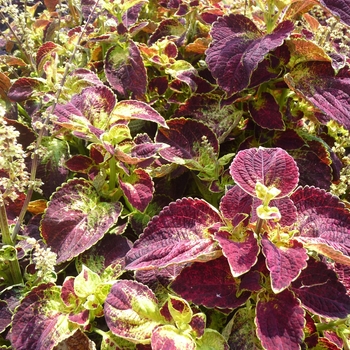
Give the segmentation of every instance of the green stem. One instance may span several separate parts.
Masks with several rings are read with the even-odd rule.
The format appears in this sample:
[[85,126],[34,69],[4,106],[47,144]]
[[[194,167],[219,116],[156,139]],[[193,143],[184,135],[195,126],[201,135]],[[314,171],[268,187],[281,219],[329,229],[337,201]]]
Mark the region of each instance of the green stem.
[[[3,201],[0,205],[0,227],[2,235],[2,240],[3,244],[8,245],[14,246],[13,242],[11,238],[6,211],[5,204],[4,206]],[[12,281],[11,285],[12,284],[21,284],[24,282],[23,281],[20,268],[19,263],[17,259],[13,260],[8,261],[8,264]]]
[[116,184],[116,163],[114,155],[109,161],[110,174],[109,175],[109,190],[111,191],[115,188]]

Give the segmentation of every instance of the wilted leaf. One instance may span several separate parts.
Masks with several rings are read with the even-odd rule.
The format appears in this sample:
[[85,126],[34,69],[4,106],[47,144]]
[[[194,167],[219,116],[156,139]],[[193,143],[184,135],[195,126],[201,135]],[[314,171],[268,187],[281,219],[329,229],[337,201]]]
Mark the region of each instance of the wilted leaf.
[[293,158],[285,151],[279,148],[266,148],[261,147],[257,148],[253,148],[241,151],[237,154],[230,166],[230,173],[234,180],[241,188],[252,196],[256,197],[255,185],[259,182],[269,188],[273,186],[281,191],[279,195],[275,197],[276,199],[284,197],[291,193],[298,184],[299,176],[298,168]]
[[304,316],[304,311],[292,292],[288,290],[285,290],[277,295],[273,294],[264,295],[264,292],[260,293],[256,309],[256,316],[257,334],[262,344],[265,349],[279,349],[300,350],[300,346],[303,340]]
[[206,53],[206,61],[213,76],[217,81],[219,86],[230,96],[237,92],[241,91],[248,87],[253,72],[268,53],[282,45],[293,29],[293,24],[289,21],[281,22],[271,34],[264,35],[251,20],[244,16],[239,14],[233,14],[221,17],[213,25],[210,33],[213,39],[212,43]]
[[206,202],[200,199],[184,198],[172,203],[161,211],[159,215],[154,217],[149,223],[143,233],[126,256],[126,269],[148,269],[164,267],[173,264],[196,261],[204,261],[215,258],[220,252],[211,235],[217,230],[216,225],[221,222],[221,218],[215,209]]
[[63,185],[51,198],[41,224],[41,233],[48,246],[57,254],[57,263],[61,263],[69,260],[88,249],[100,239],[116,223],[121,211],[121,205],[119,202],[113,203],[101,202],[97,193],[90,183],[82,179],[74,179]]

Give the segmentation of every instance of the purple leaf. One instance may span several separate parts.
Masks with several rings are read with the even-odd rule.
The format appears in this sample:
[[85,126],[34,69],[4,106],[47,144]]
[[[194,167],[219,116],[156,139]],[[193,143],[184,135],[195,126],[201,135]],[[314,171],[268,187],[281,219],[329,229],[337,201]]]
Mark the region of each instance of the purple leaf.
[[165,37],[177,38],[177,44],[181,45],[181,43],[186,32],[186,29],[182,23],[178,19],[170,18],[171,19],[166,19],[161,22],[160,23],[157,28],[151,36],[148,42],[149,46],[153,44],[158,40]]
[[252,118],[260,127],[272,130],[284,130],[285,126],[283,120],[282,115],[279,109],[279,106],[272,95],[266,92],[262,92],[256,99],[249,102],[249,111]]
[[76,172],[81,172],[86,173],[94,164],[93,160],[89,157],[84,155],[75,155],[65,162],[65,166],[71,171]]
[[25,296],[16,310],[13,318],[11,336],[12,345],[16,350],[43,349],[51,350],[61,341],[72,335],[78,328],[78,326],[68,322],[68,316],[59,310],[64,310],[64,306],[60,301],[60,297],[59,288],[51,284],[43,284],[33,289]]
[[125,100],[118,102],[111,115],[110,124],[113,124],[122,120],[126,120],[127,121],[137,119],[148,121],[151,121],[157,123],[166,129],[168,127],[166,123],[164,118],[153,108],[147,104],[141,101],[133,100]]
[[105,59],[105,71],[106,77],[111,86],[121,98],[129,98],[130,96],[135,99],[140,99],[142,100],[146,92],[147,82],[147,76],[146,71],[139,49],[133,41],[129,40],[128,42],[112,46],[107,52]]
[[195,167],[208,165],[206,160],[200,158],[205,156],[205,149],[211,147],[213,152],[217,153],[219,149],[218,141],[214,133],[204,124],[191,119],[179,118],[174,119],[170,119],[167,123],[169,129],[159,128],[156,138],[156,142],[160,142],[170,145],[170,147],[160,150],[159,153],[165,160],[179,164],[187,164],[189,168]]
[[304,312],[294,294],[288,290],[285,290],[277,295],[273,294],[264,295],[263,293],[259,294],[259,298],[256,308],[256,316],[257,334],[262,344],[265,349],[278,349],[299,350],[303,340],[304,316]]
[[304,188],[299,188],[290,197],[293,201],[297,209],[297,220],[295,227],[301,233],[295,238],[303,243],[303,245],[340,263],[350,265],[350,213],[339,200],[338,198],[323,190],[313,187],[306,187]]
[[274,186],[282,192],[275,198],[282,198],[291,193],[298,184],[299,174],[297,166],[293,158],[285,151],[279,148],[267,148],[259,147],[240,151],[236,156],[230,166],[230,173],[234,180],[241,188],[252,196],[256,197],[255,185],[259,182],[269,188],[270,187]]
[[301,301],[303,305],[306,309],[323,317],[336,318],[346,318],[350,313],[350,296],[345,293],[347,293],[346,289],[341,282],[340,283],[335,272],[327,267],[327,265],[310,257],[307,268],[302,271],[298,279],[292,283],[292,289],[295,294]]
[[212,44],[206,52],[207,56],[206,61],[213,76],[217,81],[219,86],[230,96],[248,87],[253,72],[268,53],[282,45],[293,29],[293,24],[289,21],[281,22],[271,34],[264,35],[251,20],[244,16],[239,14],[233,14],[221,17],[213,25],[210,33],[213,39]]
[[178,264],[186,262],[199,261],[204,261],[215,258],[220,252],[211,235],[217,230],[216,226],[221,223],[221,219],[216,210],[203,200],[188,198],[184,198],[172,203],[161,211],[159,215],[154,217],[149,223],[143,233],[126,256],[126,269],[148,269],[164,267],[175,263]]
[[146,286],[138,282],[127,280],[119,280],[112,286],[111,290],[106,299],[104,306],[105,317],[107,325],[112,332],[114,334],[137,343],[149,343],[154,329],[164,322],[158,308],[158,300],[152,291]]
[[257,257],[259,253],[259,246],[253,231],[247,230],[245,234],[240,232],[241,237],[239,240],[235,238],[234,232],[231,238],[230,232],[224,231],[218,231],[215,235],[215,240],[217,240],[223,251],[223,255],[227,258],[233,277],[237,277],[249,271],[252,266],[257,262]]
[[234,278],[231,273],[230,268],[225,257],[220,258],[203,263],[197,262],[188,267],[184,268],[180,274],[171,285],[172,289],[183,298],[198,305],[203,305],[210,308],[216,307],[233,309],[243,305],[250,296],[250,292],[244,292],[239,295],[239,280]]
[[336,76],[330,62],[306,62],[297,65],[285,78],[287,83],[290,88],[303,97],[329,117],[345,127],[350,130],[350,79],[349,72],[347,68],[342,69]]
[[58,264],[69,260],[93,246],[116,222],[121,212],[121,205],[119,202],[113,203],[101,202],[98,194],[90,183],[83,179],[73,179],[64,185],[52,196],[42,220],[41,225],[41,233],[48,246],[57,254],[57,262]]
[[44,86],[44,82],[38,79],[26,77],[22,77],[22,78],[17,79],[12,85],[9,90],[7,96],[12,100],[16,102],[22,102],[31,97],[32,94],[37,90],[41,90]]
[[349,26],[350,24],[350,1],[348,0],[320,0],[321,5],[322,5],[328,9],[334,16],[338,18],[344,23]]
[[152,199],[154,190],[153,182],[149,174],[145,170],[141,169],[135,169],[132,174],[126,178],[119,178],[120,187],[131,205],[141,212],[145,211],[145,210]]
[[177,349],[186,350],[193,350],[197,349],[196,343],[194,341],[192,337],[179,329],[172,325],[164,325],[157,328],[152,334],[152,341],[151,339],[152,350],[165,350],[163,349],[172,350],[179,350]]
[[302,269],[304,269],[307,265],[308,254],[305,248],[298,242],[294,240],[290,241],[288,246],[278,245],[273,244],[268,238],[266,234],[264,234],[261,239],[262,251],[266,259],[267,268],[268,268],[270,272],[272,289],[275,293],[279,293],[288,287],[291,283],[294,280],[298,277]]

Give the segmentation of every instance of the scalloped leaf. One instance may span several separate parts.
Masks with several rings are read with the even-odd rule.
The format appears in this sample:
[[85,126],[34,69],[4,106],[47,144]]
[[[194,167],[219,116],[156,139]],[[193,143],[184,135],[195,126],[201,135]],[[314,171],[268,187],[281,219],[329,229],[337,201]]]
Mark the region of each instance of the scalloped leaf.
[[117,103],[110,117],[110,124],[113,125],[121,120],[125,120],[130,121],[128,120],[138,119],[147,121],[151,121],[157,123],[163,127],[168,128],[164,118],[153,108],[144,102],[135,100],[125,100]]
[[237,277],[249,271],[252,266],[257,262],[257,257],[260,251],[258,243],[253,231],[247,230],[244,235],[241,233],[242,237],[239,241],[234,238],[236,237],[230,237],[231,235],[229,232],[220,230],[214,236],[218,242],[222,249],[223,255],[227,258],[233,277]]
[[150,344],[152,333],[156,327],[164,323],[164,319],[160,313],[158,305],[158,300],[150,288],[138,282],[126,280],[118,280],[112,287],[105,302],[104,307],[106,322],[110,330],[116,335],[131,341],[143,344]]
[[279,109],[279,106],[274,98],[270,93],[266,92],[262,92],[258,97],[258,98],[249,102],[249,112],[251,116],[255,123],[264,128],[271,130],[284,130],[285,126],[283,120],[282,115]]
[[[319,109],[329,118],[333,119],[346,128],[350,130],[350,76],[347,68],[342,69],[336,76],[330,62],[322,62],[314,61],[312,62],[306,62],[299,64],[289,73],[285,76],[285,80],[289,87]],[[324,123],[322,119],[320,123]]]
[[135,99],[140,99],[142,100],[146,92],[147,84],[147,76],[145,67],[139,50],[136,44],[131,39],[129,41],[112,46],[107,52],[105,59],[105,64],[104,66],[106,77],[111,86],[117,93],[119,97],[128,99],[130,96]]
[[304,246],[328,257],[339,263],[350,265],[350,212],[338,198],[323,190],[313,187],[307,187],[303,188],[298,188],[290,197],[297,209],[297,221],[294,227],[300,231],[299,236],[294,237],[302,242]]
[[170,350],[176,350],[180,349],[187,350],[194,350],[198,347],[190,335],[185,334],[179,329],[172,325],[165,325],[160,327],[159,327],[153,331],[152,336],[151,342],[152,350],[161,350],[165,349]]
[[262,251],[266,259],[266,263],[267,267],[270,272],[272,289],[276,294],[279,293],[290,286],[291,282],[295,280],[303,269],[307,266],[308,253],[301,243],[294,240],[290,240],[288,247],[281,245],[277,246],[268,239],[267,234],[263,234],[261,239]]
[[126,268],[134,270],[160,268],[173,264],[180,264],[185,262],[202,261],[213,259],[221,253],[211,235],[217,230],[216,226],[222,222],[220,217],[215,208],[203,200],[188,198],[184,198],[172,203],[161,211],[159,215],[154,217],[148,224],[143,233],[126,256]]
[[209,159],[207,158],[215,155],[215,160],[216,160],[219,147],[218,141],[214,133],[204,124],[195,120],[182,118],[177,118],[167,121],[168,129],[163,128],[159,128],[156,138],[156,142],[167,143],[170,147],[160,150],[159,154],[165,159],[176,164],[185,165],[187,168],[205,171],[206,167],[210,168],[214,166],[214,159]]
[[59,343],[72,335],[78,329],[78,325],[69,322],[67,314],[63,314],[64,306],[60,298],[60,292],[59,287],[49,284],[43,284],[33,289],[23,298],[14,315],[12,324],[11,339],[12,345],[16,350],[43,349],[51,350]]
[[330,11],[334,16],[338,18],[344,23],[349,26],[350,26],[350,1],[348,0],[320,0],[320,3]]
[[61,187],[51,198],[41,223],[41,234],[47,244],[57,255],[57,264],[70,260],[91,247],[102,238],[109,229],[114,226],[121,212],[122,207],[119,202],[113,203],[101,202],[98,194],[91,184],[87,181],[83,179],[73,179]]
[[269,188],[273,186],[281,191],[279,195],[275,197],[276,199],[284,197],[290,194],[298,184],[299,176],[298,168],[294,160],[287,152],[280,148],[268,148],[261,147],[257,148],[253,148],[240,151],[236,156],[230,166],[230,173],[237,185],[252,196],[256,197],[255,185],[259,182]]
[[292,290],[302,303],[305,308],[310,311],[323,317],[336,318],[346,318],[350,313],[350,296],[346,294],[347,291],[343,284],[339,281],[336,274],[332,269],[328,268],[326,264],[310,257],[307,268],[302,271],[298,279],[292,283]]
[[152,179],[146,171],[142,169],[135,169],[132,174],[126,178],[123,177],[123,181],[120,177],[119,180],[120,187],[131,205],[139,211],[144,212],[151,201],[153,197],[154,188]]
[[220,258],[203,263],[197,262],[188,267],[184,268],[180,274],[170,286],[173,290],[183,298],[198,305],[203,305],[210,308],[216,307],[233,309],[243,305],[250,296],[250,292],[239,293],[239,289],[240,281],[232,276],[230,267],[225,257]]
[[219,86],[230,96],[248,87],[253,72],[268,53],[272,51],[283,44],[284,40],[288,37],[293,29],[293,23],[290,21],[285,21],[279,24],[271,34],[264,35],[251,20],[244,16],[239,14],[230,14],[232,15],[220,17],[213,25],[210,33],[213,39],[212,43],[206,53],[206,61],[213,76],[217,81]]
[[304,312],[299,302],[292,292],[288,290],[285,290],[277,295],[260,293],[259,296],[256,308],[256,316],[257,334],[262,344],[265,349],[279,349],[300,350],[300,346],[302,343],[304,334],[303,330],[305,321],[304,316]]

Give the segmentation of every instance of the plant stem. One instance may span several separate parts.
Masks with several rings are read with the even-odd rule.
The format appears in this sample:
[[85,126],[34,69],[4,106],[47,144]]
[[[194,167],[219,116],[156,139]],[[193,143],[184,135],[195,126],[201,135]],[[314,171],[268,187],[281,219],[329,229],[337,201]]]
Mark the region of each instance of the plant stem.
[[55,95],[54,101],[49,112],[48,112],[40,132],[39,132],[33,157],[31,171],[30,182],[26,198],[23,205],[18,219],[12,234],[12,240],[15,241],[25,215],[34,190],[34,183],[36,178],[36,174],[39,163],[39,155],[37,151],[39,150],[41,143],[49,121],[51,116],[54,112],[60,96],[62,92],[64,86],[69,72],[72,66],[73,61],[83,36],[90,21],[91,16],[94,12],[98,3],[98,0],[93,7],[82,31],[78,39],[68,63],[66,65],[64,73],[58,89]]
[[111,191],[115,188],[116,182],[116,163],[115,158],[113,155],[112,157],[109,161],[110,174],[109,175],[109,190]]

